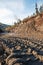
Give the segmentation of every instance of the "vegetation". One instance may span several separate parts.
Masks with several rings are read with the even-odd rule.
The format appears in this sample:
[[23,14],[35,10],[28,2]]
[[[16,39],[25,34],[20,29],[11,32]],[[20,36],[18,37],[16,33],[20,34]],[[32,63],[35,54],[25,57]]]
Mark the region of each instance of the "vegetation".
[[4,32],[0,27],[0,33],[3,33]]
[[43,13],[43,5],[39,7],[41,8],[39,9],[40,13]]

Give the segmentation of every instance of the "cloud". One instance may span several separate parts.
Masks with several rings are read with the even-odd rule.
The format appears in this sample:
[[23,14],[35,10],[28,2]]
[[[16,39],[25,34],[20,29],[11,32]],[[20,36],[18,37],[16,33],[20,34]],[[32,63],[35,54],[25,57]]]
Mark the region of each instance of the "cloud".
[[1,6],[0,7],[5,7],[10,9],[14,11],[16,10],[21,11],[25,10],[24,9],[24,0],[3,0],[5,1],[2,0],[0,3]]
[[9,10],[5,8],[1,8],[0,11],[0,17],[4,17],[9,15],[12,14],[12,11]]
[[10,25],[12,24],[13,16],[12,17],[13,13],[13,12],[8,9],[4,8],[1,8],[0,11],[0,22],[7,24],[11,24]]
[[14,23],[14,21],[16,21],[14,17],[15,17],[15,15],[19,18],[21,18],[23,14],[25,8],[24,4],[24,0],[3,0],[5,1],[1,0],[0,1],[0,22],[7,24],[11,24],[10,25]]
[[5,4],[7,4],[7,8],[10,4],[11,9],[14,11],[18,10],[19,11],[23,11],[24,9],[24,5],[23,0],[15,0],[13,3],[13,1]]

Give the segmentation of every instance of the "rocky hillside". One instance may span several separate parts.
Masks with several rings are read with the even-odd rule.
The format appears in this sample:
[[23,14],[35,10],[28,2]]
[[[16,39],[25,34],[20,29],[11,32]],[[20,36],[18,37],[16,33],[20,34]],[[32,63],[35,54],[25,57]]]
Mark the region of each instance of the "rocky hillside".
[[28,36],[37,37],[41,38],[39,37],[43,37],[42,34],[43,36],[43,13],[36,15],[29,17],[28,17],[24,19],[19,23],[18,23],[15,25],[7,29],[11,32],[15,32],[14,33],[19,36],[23,36],[27,37]]

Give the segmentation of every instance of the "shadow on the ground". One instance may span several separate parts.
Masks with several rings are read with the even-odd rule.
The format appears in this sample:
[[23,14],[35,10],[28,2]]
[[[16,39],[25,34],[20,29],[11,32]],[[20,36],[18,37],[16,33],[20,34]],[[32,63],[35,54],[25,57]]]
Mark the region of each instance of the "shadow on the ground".
[[[2,45],[3,49],[6,51],[7,54],[7,53],[9,58],[11,58],[11,59],[14,58],[15,59],[16,58],[17,59],[16,62],[13,62],[15,65],[16,63],[20,63],[20,65],[38,65],[39,64],[39,65],[43,65],[43,58],[42,57],[43,56],[43,41],[42,40],[41,41],[40,40],[32,39],[31,38],[19,38],[19,37],[13,37],[14,38],[2,39],[2,38],[0,38],[0,43]],[[10,56],[11,55],[11,53],[14,53],[14,55]],[[2,42],[4,42],[2,43]],[[7,50],[6,49],[7,49]],[[10,57],[9,56],[10,56]],[[13,61],[13,60],[12,61]]]

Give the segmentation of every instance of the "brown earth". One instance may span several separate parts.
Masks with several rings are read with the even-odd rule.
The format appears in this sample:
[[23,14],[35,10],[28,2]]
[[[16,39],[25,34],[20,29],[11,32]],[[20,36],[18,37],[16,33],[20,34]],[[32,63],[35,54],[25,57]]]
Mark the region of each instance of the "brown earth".
[[12,32],[16,35],[20,36],[21,37],[31,37],[42,38],[43,40],[43,14],[38,14],[40,15],[36,15],[34,16],[28,17],[22,20],[19,24],[17,23],[16,27],[15,25],[7,29],[8,30],[11,32]]

